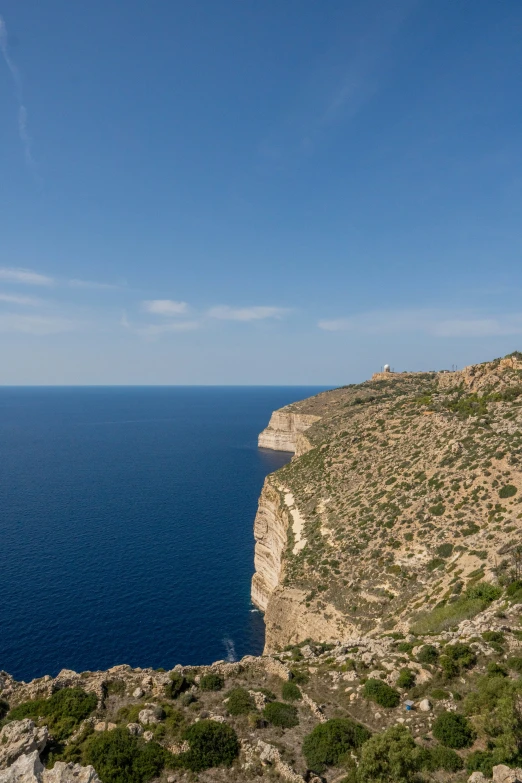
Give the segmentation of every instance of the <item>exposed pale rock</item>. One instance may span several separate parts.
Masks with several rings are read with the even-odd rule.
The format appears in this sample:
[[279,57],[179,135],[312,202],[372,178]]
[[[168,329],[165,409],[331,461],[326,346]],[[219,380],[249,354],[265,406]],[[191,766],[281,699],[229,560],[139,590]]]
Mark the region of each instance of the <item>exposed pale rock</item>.
[[424,699],[420,701],[419,705],[419,709],[424,712],[429,712],[431,709],[431,704],[429,700],[428,699]]
[[267,448],[272,450],[285,451],[295,453],[297,449],[298,434],[306,431],[314,422],[320,420],[319,416],[305,414],[295,413],[284,408],[273,412],[268,427],[259,435],[258,442],[258,447]]
[[135,736],[139,736],[143,733],[143,729],[141,725],[138,723],[129,723],[127,726],[129,733]]
[[468,779],[468,783],[487,783],[487,780],[483,773],[479,771],[475,771],[470,775]]
[[79,764],[61,762],[57,762],[51,770],[45,770],[42,776],[42,783],[101,783],[100,779],[92,766],[83,767]]
[[498,765],[493,767],[493,783],[522,783],[522,768],[510,768],[505,765]]
[[133,694],[132,694],[134,698],[141,699],[144,695],[145,692],[144,692],[142,688],[136,688],[133,692]]
[[45,746],[48,736],[48,731],[47,727],[36,727],[34,722],[28,718],[20,721],[13,721],[5,725],[0,732],[0,768],[5,767],[9,767],[19,756],[30,754],[34,751],[40,753]]
[[158,724],[160,721],[154,709],[144,709],[139,712],[139,716],[138,717],[141,724],[147,725],[154,724]]
[[154,736],[153,732],[149,730],[150,731],[146,731],[143,733],[143,737],[146,742],[150,742],[152,740]]
[[0,783],[41,783],[41,774],[44,768],[40,761],[38,751],[34,750],[32,753],[20,756],[15,760],[13,764],[6,769],[0,771]]

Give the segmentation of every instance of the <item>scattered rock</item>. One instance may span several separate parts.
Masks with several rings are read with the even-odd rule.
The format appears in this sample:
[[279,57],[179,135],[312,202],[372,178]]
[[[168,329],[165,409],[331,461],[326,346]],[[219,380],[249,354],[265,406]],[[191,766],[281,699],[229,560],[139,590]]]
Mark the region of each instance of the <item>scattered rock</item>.
[[143,733],[143,729],[141,725],[138,723],[130,723],[126,726],[130,734],[134,736],[139,736]]
[[147,708],[140,711],[138,716],[140,723],[145,725],[158,724],[160,721],[154,709]]
[[[505,765],[498,765],[493,767],[493,783],[522,783],[522,769],[518,768],[514,768],[512,769]],[[483,783],[478,781],[475,783]]]

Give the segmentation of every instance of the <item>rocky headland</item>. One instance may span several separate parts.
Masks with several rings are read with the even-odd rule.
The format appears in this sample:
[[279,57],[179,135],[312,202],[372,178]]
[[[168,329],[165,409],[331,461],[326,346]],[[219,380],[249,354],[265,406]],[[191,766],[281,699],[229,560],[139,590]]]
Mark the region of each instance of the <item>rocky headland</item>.
[[266,479],[255,522],[256,547],[252,599],[266,613],[266,654],[202,667],[175,666],[169,671],[118,666],[103,672],[63,672],[23,683],[0,671],[0,783],[143,783],[147,781],[220,783],[261,780],[319,783],[427,782],[522,783],[522,354],[517,354],[452,373],[379,373],[367,382],[330,391],[275,412],[259,440],[260,446],[294,452],[293,461]]

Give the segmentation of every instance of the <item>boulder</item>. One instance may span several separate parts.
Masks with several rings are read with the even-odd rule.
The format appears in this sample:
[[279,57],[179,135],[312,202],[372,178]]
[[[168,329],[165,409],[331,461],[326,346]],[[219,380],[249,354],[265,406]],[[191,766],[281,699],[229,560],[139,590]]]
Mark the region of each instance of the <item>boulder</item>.
[[160,721],[154,709],[144,709],[139,712],[139,722],[145,725],[158,724]]
[[0,771],[0,783],[41,783],[42,780],[41,775],[44,769],[37,750],[33,750],[30,754],[21,755],[6,769]]
[[36,727],[34,722],[28,718],[20,721],[12,721],[4,726],[0,732],[0,768],[10,767],[19,756],[32,754],[34,750],[39,754],[45,746],[48,738],[48,731],[47,727]]
[[133,692],[133,697],[137,699],[141,699],[144,695],[144,693],[145,693],[143,689],[138,687]]
[[424,712],[428,712],[432,710],[432,706],[430,702],[427,698],[422,700],[421,700],[419,704],[419,710]]
[[485,777],[482,772],[478,771],[476,771],[472,773],[468,779],[468,783],[488,783],[487,779]]
[[130,723],[127,725],[127,729],[131,735],[137,736],[141,735],[143,731],[142,726],[138,723]]
[[493,767],[493,783],[522,783],[522,769],[518,768],[510,768],[507,766],[502,764]]
[[45,770],[42,776],[42,783],[101,783],[100,779],[92,766],[83,767],[74,763],[56,762],[54,766],[51,770]]

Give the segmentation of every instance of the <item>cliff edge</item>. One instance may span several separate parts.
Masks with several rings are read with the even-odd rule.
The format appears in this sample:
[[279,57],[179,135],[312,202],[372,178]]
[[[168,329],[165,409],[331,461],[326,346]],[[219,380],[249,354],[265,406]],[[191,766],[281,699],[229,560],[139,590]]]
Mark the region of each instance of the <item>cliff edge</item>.
[[276,411],[259,441],[266,447],[292,446],[295,455],[291,462],[266,478],[255,522],[255,572],[252,582],[252,600],[266,614],[266,652],[273,652],[311,637],[329,641],[356,635],[390,631],[403,632],[424,613],[441,606],[451,616],[451,606],[473,580],[496,578],[496,570],[518,543],[522,525],[522,354],[517,354],[450,373],[388,373],[361,384],[331,390]]

